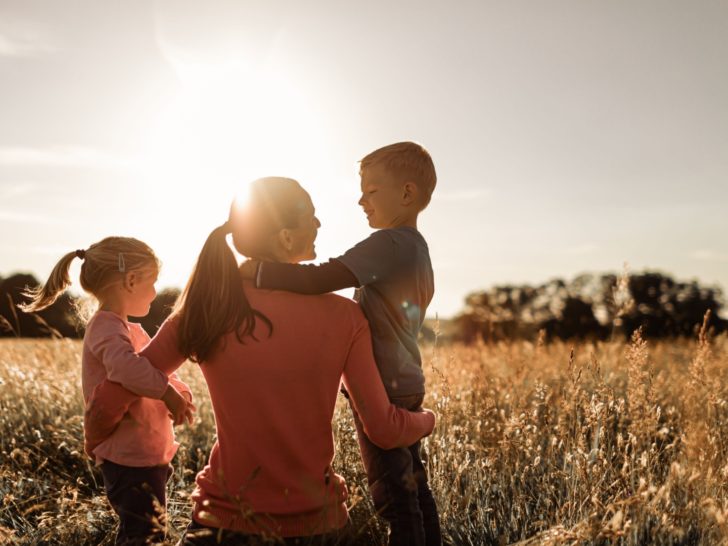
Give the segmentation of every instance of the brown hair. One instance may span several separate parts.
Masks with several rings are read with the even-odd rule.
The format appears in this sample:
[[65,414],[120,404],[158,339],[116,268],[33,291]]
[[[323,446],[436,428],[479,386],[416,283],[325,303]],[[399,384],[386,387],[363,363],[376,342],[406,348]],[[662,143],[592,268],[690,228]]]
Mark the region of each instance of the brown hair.
[[423,201],[419,204],[423,210],[429,203],[437,181],[435,166],[429,153],[423,146],[414,142],[406,141],[388,145],[373,151],[360,160],[360,173],[365,169],[374,165],[381,165],[388,171],[393,174],[402,182],[414,182],[422,192]]
[[273,236],[282,228],[295,228],[308,195],[295,180],[281,177],[269,177],[256,180],[251,184],[247,201],[234,201],[231,207],[229,221],[213,230],[208,237],[201,251],[194,269],[173,313],[179,321],[179,351],[194,362],[203,362],[213,354],[224,335],[234,331],[238,341],[244,343],[246,336],[257,340],[254,335],[256,318],[260,318],[267,324],[270,336],[274,327],[265,315],[251,307],[245,293],[236,258],[226,239],[227,233],[232,233],[233,244],[238,252],[249,257],[266,257]]
[[41,310],[53,304],[56,300],[71,283],[69,272],[71,262],[77,257],[83,259],[80,275],[80,282],[83,289],[98,299],[101,292],[127,272],[150,267],[160,268],[160,262],[150,247],[137,239],[125,237],[108,237],[83,250],[78,250],[65,254],[54,267],[45,284],[36,288],[25,290],[23,294],[31,298],[30,303],[18,305],[24,312],[33,312]]

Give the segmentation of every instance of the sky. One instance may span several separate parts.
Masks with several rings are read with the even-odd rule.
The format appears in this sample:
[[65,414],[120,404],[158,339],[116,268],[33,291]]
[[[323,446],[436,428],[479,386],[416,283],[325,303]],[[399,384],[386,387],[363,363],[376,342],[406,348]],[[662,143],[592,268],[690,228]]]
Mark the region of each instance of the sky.
[[420,216],[419,227],[429,244],[437,288],[428,315],[450,317],[462,310],[466,294],[498,284],[541,283],[555,277],[569,279],[583,272],[659,270],[681,279],[728,287],[728,1],[619,0],[383,1],[358,2],[310,1],[0,1],[0,276],[27,270],[43,280],[61,255],[114,234],[138,237],[152,246],[164,263],[158,286],[183,286],[209,230],[225,221],[229,204],[241,184],[263,175],[293,176],[310,192],[322,225],[317,242],[319,262],[339,255],[371,232],[359,206],[358,160],[377,147],[403,140],[420,141],[433,156],[439,179],[431,204]]

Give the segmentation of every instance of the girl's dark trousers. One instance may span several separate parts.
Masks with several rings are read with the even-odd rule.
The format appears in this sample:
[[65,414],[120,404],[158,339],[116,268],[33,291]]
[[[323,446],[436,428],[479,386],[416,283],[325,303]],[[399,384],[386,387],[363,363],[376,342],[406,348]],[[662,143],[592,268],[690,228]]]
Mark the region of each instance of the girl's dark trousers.
[[144,467],[131,467],[117,464],[110,461],[104,461],[101,468],[107,496],[112,507],[119,517],[120,522],[115,545],[132,546],[159,542],[163,542],[166,530],[166,484],[172,473],[172,465]]

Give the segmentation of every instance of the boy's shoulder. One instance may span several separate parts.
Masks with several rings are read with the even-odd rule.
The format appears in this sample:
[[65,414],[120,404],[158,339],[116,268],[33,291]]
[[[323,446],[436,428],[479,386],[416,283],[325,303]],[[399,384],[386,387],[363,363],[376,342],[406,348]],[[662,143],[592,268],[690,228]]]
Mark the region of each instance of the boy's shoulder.
[[372,233],[366,238],[360,241],[348,250],[345,254],[359,250],[363,250],[387,252],[400,252],[409,248],[420,247],[429,248],[424,237],[416,228],[408,227],[397,227],[395,228],[385,228],[377,230]]
[[405,272],[430,267],[429,250],[423,237],[416,228],[405,227],[380,229],[347,251],[342,256],[335,258],[352,272],[361,286],[381,282],[401,276]]
[[398,227],[378,229],[371,234],[370,237],[386,237],[392,239],[400,240],[420,241],[425,242],[425,238],[417,228],[409,226],[400,226]]

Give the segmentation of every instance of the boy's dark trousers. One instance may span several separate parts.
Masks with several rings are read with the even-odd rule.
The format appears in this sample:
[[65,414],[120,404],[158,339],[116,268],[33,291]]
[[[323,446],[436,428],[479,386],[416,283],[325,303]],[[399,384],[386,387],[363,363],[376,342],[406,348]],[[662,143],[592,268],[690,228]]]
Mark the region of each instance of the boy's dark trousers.
[[106,460],[101,467],[106,492],[110,503],[120,519],[120,523],[115,544],[127,546],[163,542],[166,529],[166,483],[172,474],[172,465],[144,467],[131,467],[117,464]]
[[[442,542],[438,511],[428,483],[427,474],[420,455],[420,441],[406,448],[399,448],[384,450],[372,443],[366,435],[359,417],[351,403],[362,458],[367,474],[370,492],[377,512],[390,524],[389,546],[440,546]],[[389,398],[394,405],[413,411],[421,409],[423,395]]]

